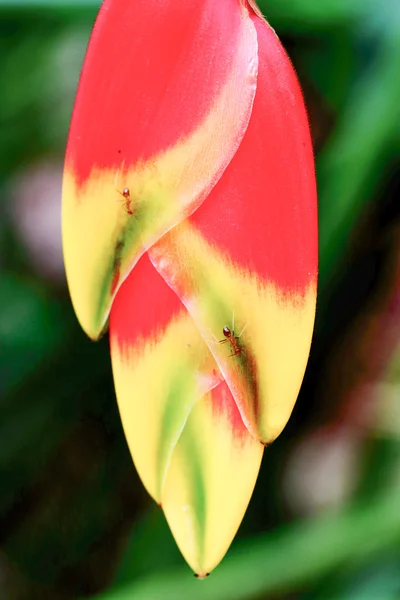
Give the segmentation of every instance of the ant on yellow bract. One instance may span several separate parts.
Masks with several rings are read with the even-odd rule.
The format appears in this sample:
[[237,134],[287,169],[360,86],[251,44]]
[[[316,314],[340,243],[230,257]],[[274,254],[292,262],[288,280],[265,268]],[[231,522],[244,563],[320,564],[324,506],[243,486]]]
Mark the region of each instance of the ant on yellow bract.
[[244,350],[239,346],[238,341],[241,336],[248,325],[246,324],[243,328],[239,335],[235,336],[234,323],[234,314],[232,320],[232,329],[226,326],[223,327],[223,331],[224,339],[218,341],[213,333],[213,337],[216,339],[212,343],[224,344],[228,342],[231,344],[231,348],[232,352],[228,357],[240,355]]
[[240,336],[235,336],[235,334],[234,330],[232,330],[225,326],[223,329],[223,333],[225,337],[225,339],[219,340],[218,343],[221,344],[228,342],[230,342],[230,343],[232,347],[232,353],[228,356],[232,356],[241,354],[242,350],[239,346],[237,340],[238,340]]
[[128,187],[126,187],[121,193],[119,190],[115,190],[125,199],[125,208],[127,212],[130,215],[134,215],[133,211],[131,207],[131,200],[130,191]]

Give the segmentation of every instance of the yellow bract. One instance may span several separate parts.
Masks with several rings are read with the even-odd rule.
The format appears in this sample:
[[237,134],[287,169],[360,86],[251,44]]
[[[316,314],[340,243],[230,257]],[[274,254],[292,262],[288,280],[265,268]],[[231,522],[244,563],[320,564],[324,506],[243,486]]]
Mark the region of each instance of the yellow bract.
[[[237,409],[226,385],[222,383],[202,399],[193,409],[180,439],[174,451],[162,494],[162,504],[167,520],[182,554],[195,573],[202,577],[209,573],[222,559],[233,539],[242,520],[255,485],[263,453],[263,446],[248,434],[244,426],[237,431],[232,424],[231,411]],[[215,397],[218,393],[221,397],[217,401]]]
[[161,499],[161,490],[173,449],[176,444],[192,408],[202,396],[221,381],[221,374],[212,356],[197,330],[189,314],[184,310],[170,322],[166,330],[161,332],[154,338],[136,339],[123,345],[111,336],[111,352],[116,394],[122,421],[127,441],[138,472],[147,490],[158,503]]
[[[280,434],[289,419],[301,385],[308,358],[315,316],[316,298],[316,286],[314,281],[304,293],[282,293],[276,285],[267,282],[231,262],[228,257],[209,244],[194,227],[186,221],[165,236],[149,253],[150,258],[163,277],[181,298],[207,343],[236,400],[245,423],[252,434],[265,443],[270,443]],[[232,357],[229,344],[220,345],[212,342],[213,338],[221,339],[223,326],[231,328],[233,319],[236,335],[245,327],[238,343],[243,350],[243,354]]]

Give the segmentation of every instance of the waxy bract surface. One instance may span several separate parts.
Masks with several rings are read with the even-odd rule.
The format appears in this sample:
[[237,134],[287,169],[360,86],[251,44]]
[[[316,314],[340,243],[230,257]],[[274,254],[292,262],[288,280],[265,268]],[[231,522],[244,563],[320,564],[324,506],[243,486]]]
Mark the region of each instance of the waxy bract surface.
[[[185,559],[200,577],[210,572],[225,554],[241,522],[257,478],[264,447],[281,434],[294,406],[307,363],[315,312],[317,265],[316,189],[311,141],[302,95],[294,71],[275,33],[249,2],[237,0],[189,0],[184,3],[155,0],[107,0],[102,7],[88,48],[73,115],[66,156],[63,198],[63,234],[66,271],[76,313],[87,334],[96,339],[109,322],[111,352],[116,393],[125,433],[135,465],[149,493],[161,506]],[[223,327],[230,327],[234,342],[223,336]]]

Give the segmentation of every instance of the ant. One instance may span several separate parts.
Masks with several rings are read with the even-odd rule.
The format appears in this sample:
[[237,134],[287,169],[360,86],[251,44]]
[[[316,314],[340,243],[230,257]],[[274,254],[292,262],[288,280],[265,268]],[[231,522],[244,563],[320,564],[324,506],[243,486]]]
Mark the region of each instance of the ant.
[[226,325],[223,329],[223,334],[225,337],[225,339],[219,340],[218,343],[221,344],[228,342],[230,342],[230,343],[232,347],[232,353],[228,356],[233,356],[241,354],[242,350],[239,346],[237,340],[238,340],[240,336],[235,336],[235,333],[233,329],[232,330],[228,327]]
[[235,335],[234,326],[234,316],[233,314],[232,323],[232,329],[226,326],[223,327],[223,334],[226,338],[218,341],[216,338],[214,343],[223,344],[227,342],[231,343],[231,348],[232,352],[228,357],[239,355],[243,352],[243,349],[239,346],[238,341],[247,326],[247,323],[242,330],[238,336]]
[[129,215],[134,215],[133,211],[131,207],[131,199],[130,192],[129,188],[126,187],[121,193],[119,190],[116,190],[119,194],[125,198],[125,206],[126,210]]

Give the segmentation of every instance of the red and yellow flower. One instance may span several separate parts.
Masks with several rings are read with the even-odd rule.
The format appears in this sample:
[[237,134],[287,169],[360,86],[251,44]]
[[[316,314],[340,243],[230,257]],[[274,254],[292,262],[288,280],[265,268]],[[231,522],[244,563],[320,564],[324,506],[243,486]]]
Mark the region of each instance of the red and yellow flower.
[[[105,0],[99,13],[85,59],[69,134],[63,189],[63,235],[66,270],[73,304],[81,326],[95,340],[108,326],[116,392],[125,433],[137,469],[149,493],[161,506],[184,557],[197,574],[203,577],[219,563],[237,531],[254,487],[264,448],[279,435],[291,414],[303,377],[311,341],[316,302],[317,250],[316,189],[311,141],[305,108],[295,73],[273,29],[265,22],[252,0],[189,0],[182,2],[151,0]],[[224,337],[223,328],[229,327],[232,337]]]

